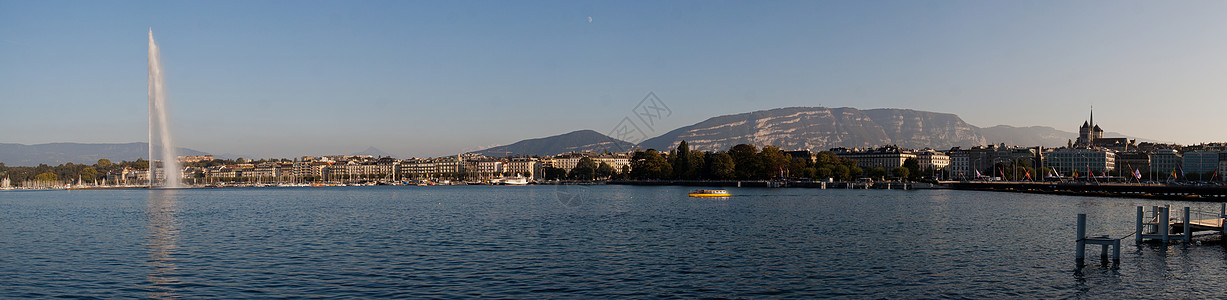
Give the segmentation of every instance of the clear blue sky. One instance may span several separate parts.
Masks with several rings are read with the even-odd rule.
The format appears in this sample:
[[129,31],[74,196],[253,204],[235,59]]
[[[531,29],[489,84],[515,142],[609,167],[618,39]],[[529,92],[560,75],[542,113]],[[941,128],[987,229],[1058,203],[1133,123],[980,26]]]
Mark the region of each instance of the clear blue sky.
[[1223,141],[1227,103],[1227,1],[676,1],[548,2],[510,1],[0,1],[0,143],[140,142],[146,139],[146,33],[152,27],[161,49],[177,142],[182,146],[217,154],[231,153],[262,157],[349,153],[373,146],[401,157],[440,155],[584,129],[608,132],[649,92],[654,92],[675,111],[650,136],[718,115],[792,106],[900,108],[956,113],[973,125],[1042,125],[1075,132],[1094,104],[1098,123],[1108,131],[1183,143]]

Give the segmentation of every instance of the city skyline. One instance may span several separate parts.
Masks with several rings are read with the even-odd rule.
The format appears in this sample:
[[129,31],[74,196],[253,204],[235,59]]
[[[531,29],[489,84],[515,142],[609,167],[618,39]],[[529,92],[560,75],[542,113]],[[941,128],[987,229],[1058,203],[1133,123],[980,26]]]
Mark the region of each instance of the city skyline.
[[156,2],[72,3],[0,2],[0,104],[7,113],[0,142],[31,144],[58,142],[111,143],[146,141],[144,35],[151,26],[162,48],[174,131],[179,146],[217,154],[231,153],[259,157],[289,157],[311,153],[350,153],[372,146],[400,157],[431,157],[586,129],[608,133],[651,91],[673,110],[648,137],[719,115],[795,106],[898,108],[955,113],[974,126],[1048,126],[1072,132],[1094,104],[1097,123],[1123,134],[1187,144],[1222,140],[1210,129],[1227,125],[1216,113],[1227,90],[1219,84],[1227,75],[1226,42],[1219,39],[1227,25],[1216,13],[1227,5],[1215,2],[1085,2],[1003,3],[955,2],[777,2],[757,4],[733,2],[533,3],[468,2],[463,3],[379,2],[341,3],[260,2],[160,3]]

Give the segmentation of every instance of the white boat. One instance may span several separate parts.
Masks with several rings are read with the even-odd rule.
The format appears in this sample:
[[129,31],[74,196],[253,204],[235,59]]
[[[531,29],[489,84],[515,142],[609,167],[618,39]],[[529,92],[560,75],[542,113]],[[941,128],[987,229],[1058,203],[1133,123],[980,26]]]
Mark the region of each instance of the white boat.
[[723,198],[732,196],[728,191],[724,190],[696,190],[696,191],[688,193],[688,197],[698,197],[709,198],[716,197]]
[[523,177],[517,177],[513,178],[504,179],[501,184],[508,185],[527,185],[528,183],[527,178]]

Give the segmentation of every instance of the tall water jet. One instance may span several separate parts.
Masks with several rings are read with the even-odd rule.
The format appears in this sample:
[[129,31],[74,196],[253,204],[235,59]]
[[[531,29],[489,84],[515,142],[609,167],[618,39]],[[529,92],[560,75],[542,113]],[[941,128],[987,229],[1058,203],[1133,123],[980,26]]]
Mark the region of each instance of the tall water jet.
[[[149,137],[149,170],[150,188],[157,187],[159,179],[162,181],[161,187],[168,188],[182,188],[182,170],[177,159],[170,132],[166,104],[166,94],[164,88],[164,81],[160,59],[160,52],[150,28],[149,35],[148,72]],[[161,162],[160,166],[163,170],[164,179],[157,176],[157,162]]]

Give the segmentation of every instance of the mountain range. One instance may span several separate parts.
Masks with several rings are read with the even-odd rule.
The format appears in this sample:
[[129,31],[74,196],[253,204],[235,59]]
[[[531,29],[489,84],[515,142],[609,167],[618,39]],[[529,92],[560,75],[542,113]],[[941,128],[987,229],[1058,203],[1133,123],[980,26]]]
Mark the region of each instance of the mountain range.
[[556,136],[524,140],[508,145],[495,147],[474,152],[480,154],[488,156],[529,155],[552,155],[561,153],[590,151],[595,152],[607,151],[614,152],[623,152],[634,148],[635,144],[619,140],[591,130],[580,130]]
[[[943,150],[953,147],[967,147],[990,144],[1055,147],[1065,146],[1069,140],[1077,138],[1078,134],[1044,126],[1016,127],[1003,125],[981,128],[967,123],[955,114],[903,109],[878,109],[860,110],[855,108],[789,107],[713,117],[698,123],[673,130],[635,145],[638,149],[673,149],[684,139],[692,150],[723,151],[737,144],[774,145],[784,149],[800,149],[823,150],[839,147],[854,147],[865,148],[889,145],[916,149],[927,148]],[[574,151],[620,150],[632,144],[588,130],[528,140],[477,152],[490,156],[521,155],[551,155]],[[617,147],[596,144],[591,141],[617,141]],[[1142,141],[1154,141],[1124,136],[1117,133],[1105,133],[1106,137],[1125,137]],[[572,137],[579,132],[584,132],[585,139],[581,142]]]
[[[35,166],[40,164],[57,165],[65,163],[94,164],[100,159],[108,159],[114,162],[127,161],[134,161],[140,158],[147,158],[149,154],[148,144],[143,142],[130,143],[93,144],[77,143],[54,143],[30,145],[7,143],[0,143],[0,161],[9,166]],[[177,154],[183,156],[207,155],[203,152],[179,147]]]
[[[837,147],[864,148],[888,145],[917,149],[926,148],[942,150],[951,148],[1003,143],[1009,145],[1061,147],[1079,134],[1044,126],[1018,127],[1002,125],[984,128],[968,124],[955,114],[903,109],[872,109],[809,107],[789,107],[713,117],[698,123],[676,129],[637,144],[619,140],[591,130],[580,130],[554,136],[523,140],[512,144],[474,151],[487,156],[529,155],[552,155],[569,152],[600,151],[620,152],[632,149],[672,149],[684,139],[693,150],[723,151],[737,144],[775,145],[787,150],[792,149],[824,150]],[[31,145],[0,143],[0,161],[10,166],[56,165],[68,162],[91,164],[103,157],[114,161],[131,160],[148,156],[147,143],[104,144],[58,143]],[[388,156],[384,151],[371,147],[357,154]],[[203,155],[207,153],[180,147],[179,155]],[[1105,137],[1121,137],[1156,142],[1148,139],[1136,138],[1109,132]]]
[[836,147],[874,147],[882,145],[895,145],[908,148],[921,148],[928,147],[936,149],[960,146],[985,144],[985,140],[977,128],[962,121],[957,115],[900,109],[884,109],[860,110],[853,108],[791,107],[714,117],[696,124],[679,128],[643,142],[639,146],[643,148],[667,149],[674,147],[684,139],[693,150],[714,151],[726,150],[737,144],[774,145],[784,149],[826,149]]

